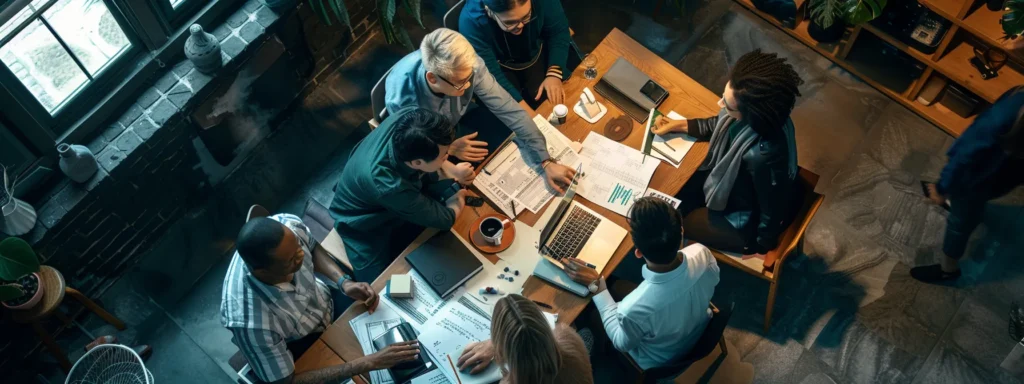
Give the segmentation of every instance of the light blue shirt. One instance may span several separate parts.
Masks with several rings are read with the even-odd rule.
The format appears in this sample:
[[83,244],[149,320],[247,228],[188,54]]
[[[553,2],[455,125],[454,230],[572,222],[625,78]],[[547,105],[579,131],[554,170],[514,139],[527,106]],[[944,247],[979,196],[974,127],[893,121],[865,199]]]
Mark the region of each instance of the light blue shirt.
[[649,270],[645,264],[642,270],[644,282],[617,304],[607,290],[595,295],[593,300],[600,313],[607,334],[617,350],[627,352],[641,368],[646,369],[665,365],[677,360],[689,352],[700,337],[711,316],[709,303],[720,277],[720,270],[714,257],[708,248],[700,244],[693,244],[680,251],[683,255],[681,265],[668,273],[656,273]]
[[392,67],[385,84],[385,106],[391,115],[405,108],[419,107],[438,112],[446,116],[453,124],[458,123],[466,112],[474,95],[504,124],[515,134],[514,140],[519,147],[527,164],[539,169],[541,161],[550,158],[543,135],[527,113],[495,79],[478,55],[469,87],[460,97],[435,94],[430,88],[426,79],[426,69],[423,65],[420,51],[418,50],[407,55]]

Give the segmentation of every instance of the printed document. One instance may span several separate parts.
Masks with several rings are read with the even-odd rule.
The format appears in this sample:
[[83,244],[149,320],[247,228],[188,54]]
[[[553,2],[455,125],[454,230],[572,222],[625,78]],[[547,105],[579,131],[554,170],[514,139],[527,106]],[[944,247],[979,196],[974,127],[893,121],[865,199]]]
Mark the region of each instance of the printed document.
[[[536,213],[540,210],[555,196],[555,192],[547,186],[546,178],[540,175],[523,160],[518,147],[514,142],[510,142],[499,150],[482,168],[473,183],[478,188],[507,215],[516,215],[524,208]],[[575,168],[580,162],[579,156],[572,148],[568,139],[545,119],[538,114],[533,120],[546,139],[547,149],[552,158],[564,165]],[[512,201],[515,202],[516,212],[512,212]]]
[[[372,342],[374,339],[383,334],[389,329],[401,323],[402,319],[397,312],[388,305],[384,304],[378,306],[377,310],[372,314],[366,312],[350,320],[349,324],[357,338],[364,355],[369,355],[376,352]],[[394,383],[393,379],[387,369],[370,371],[370,377],[372,382],[386,384]]]
[[430,286],[415,269],[410,269],[409,274],[413,283],[413,297],[409,298],[393,298],[389,295],[381,293],[380,298],[386,303],[397,310],[396,311],[418,331],[422,332],[422,328],[427,321],[436,314],[446,304],[461,296],[466,289],[462,286],[445,301],[431,289]]
[[583,165],[584,174],[577,189],[577,193],[587,199],[621,215],[626,216],[634,201],[642,196],[660,162],[652,158],[648,158],[639,151],[591,131],[584,141],[580,155]]
[[426,326],[419,336],[421,350],[426,351],[433,361],[437,363],[438,369],[442,371],[451,383],[475,384],[496,382],[501,379],[501,373],[496,364],[492,364],[483,372],[473,375],[466,372],[459,372],[455,365],[464,348],[471,343],[490,339],[490,320],[483,317],[459,303],[455,302],[445,306]]

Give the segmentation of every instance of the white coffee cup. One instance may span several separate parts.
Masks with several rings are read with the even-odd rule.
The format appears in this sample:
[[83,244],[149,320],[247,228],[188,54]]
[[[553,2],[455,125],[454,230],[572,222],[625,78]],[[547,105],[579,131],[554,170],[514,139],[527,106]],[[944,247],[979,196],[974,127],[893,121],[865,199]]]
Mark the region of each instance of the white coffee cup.
[[500,246],[504,230],[512,223],[510,219],[501,220],[495,217],[489,217],[481,221],[478,229],[485,242],[494,246]]

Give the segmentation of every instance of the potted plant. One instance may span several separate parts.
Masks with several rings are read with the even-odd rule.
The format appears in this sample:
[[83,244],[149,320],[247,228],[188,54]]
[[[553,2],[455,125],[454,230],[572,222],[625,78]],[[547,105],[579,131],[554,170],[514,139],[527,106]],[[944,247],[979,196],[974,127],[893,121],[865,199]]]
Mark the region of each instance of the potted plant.
[[887,4],[887,0],[845,0],[842,5],[844,18],[847,23],[853,25],[859,25],[873,20],[881,15],[883,10]]
[[10,237],[0,241],[0,301],[6,307],[12,309],[27,309],[36,305],[42,299],[44,290],[39,273],[40,267],[37,256],[29,244],[20,238]]
[[[411,15],[421,28],[425,28],[421,16],[421,0],[376,0],[376,9],[380,22],[378,23],[388,44],[399,43],[410,49],[416,49],[403,23],[396,13],[400,1],[402,6]],[[351,27],[348,10],[344,0],[309,0],[310,9],[321,18],[328,26],[332,26],[332,17],[345,26]],[[293,0],[279,0],[283,1],[295,1]]]
[[808,28],[808,32],[812,38],[823,43],[829,43],[839,40],[843,35],[847,26],[843,18],[843,8],[844,0],[812,0],[809,5],[810,15],[810,24]]
[[33,207],[29,204],[13,196],[17,180],[10,180],[6,166],[0,165],[2,176],[0,179],[0,216],[0,233],[5,233],[9,235],[16,236],[24,235],[31,231],[36,222],[37,214]]

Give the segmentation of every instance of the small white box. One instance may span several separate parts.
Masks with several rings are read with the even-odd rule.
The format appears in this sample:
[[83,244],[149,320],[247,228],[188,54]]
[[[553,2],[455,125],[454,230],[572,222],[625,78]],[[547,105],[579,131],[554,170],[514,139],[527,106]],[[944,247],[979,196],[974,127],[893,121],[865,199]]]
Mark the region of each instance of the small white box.
[[392,276],[389,282],[389,293],[392,298],[412,298],[412,282],[411,277],[407,274],[397,274]]

